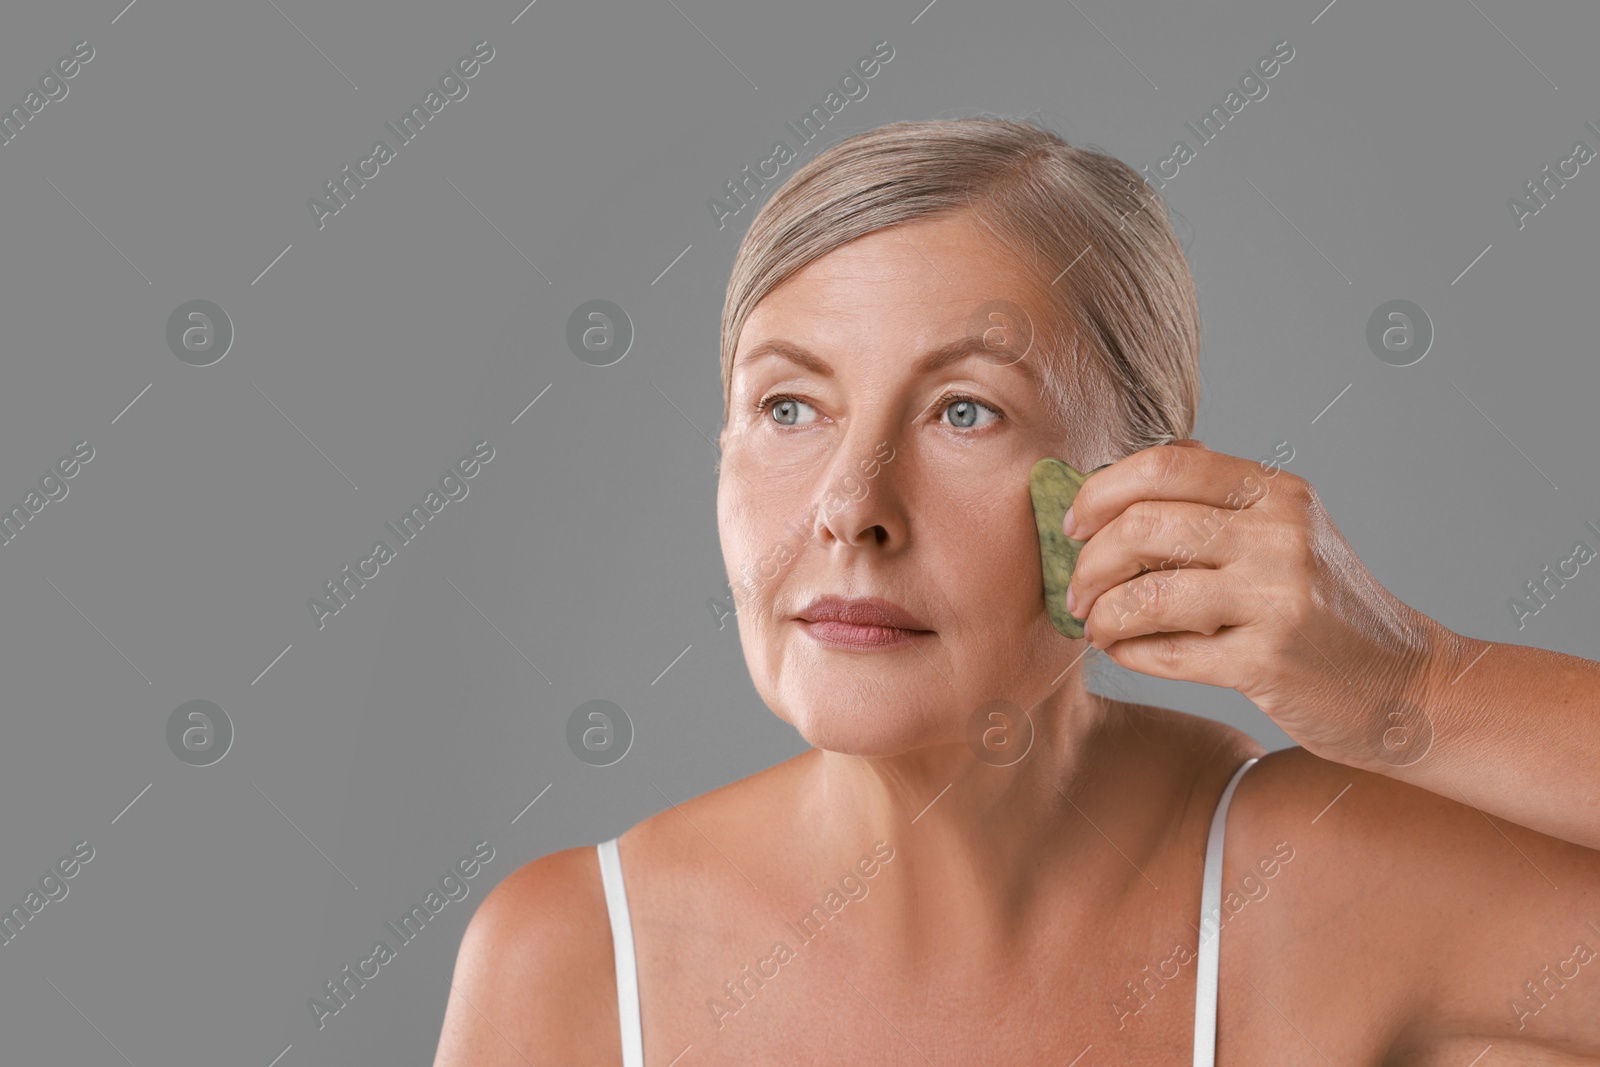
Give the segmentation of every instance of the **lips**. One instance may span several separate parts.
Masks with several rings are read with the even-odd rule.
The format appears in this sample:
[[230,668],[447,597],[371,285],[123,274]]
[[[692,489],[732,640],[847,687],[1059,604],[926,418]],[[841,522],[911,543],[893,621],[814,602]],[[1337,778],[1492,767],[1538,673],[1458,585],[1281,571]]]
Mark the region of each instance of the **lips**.
[[870,626],[910,631],[926,631],[927,627],[914,615],[896,603],[877,597],[853,598],[825,595],[814,600],[796,617],[809,622],[838,622],[858,626]]

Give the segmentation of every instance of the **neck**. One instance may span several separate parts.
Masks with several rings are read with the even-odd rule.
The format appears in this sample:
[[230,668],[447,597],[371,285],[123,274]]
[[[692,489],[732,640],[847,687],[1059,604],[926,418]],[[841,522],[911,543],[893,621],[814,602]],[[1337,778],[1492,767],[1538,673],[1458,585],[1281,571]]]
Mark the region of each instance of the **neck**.
[[[803,825],[818,829],[815,848],[819,874],[873,852],[888,855],[846,917],[849,941],[916,967],[949,960],[969,969],[992,961],[996,968],[1015,972],[1020,953],[1040,944],[1041,923],[1089,928],[1130,893],[1156,891],[1146,873],[1182,810],[1182,753],[1146,744],[1129,721],[1135,707],[1087,692],[1077,676],[1028,712],[1034,734],[1025,754],[981,760],[963,739],[927,746],[897,756],[873,758],[812,749]],[[1028,727],[1010,726],[1025,740]],[[1062,892],[1077,903],[1064,909]]]

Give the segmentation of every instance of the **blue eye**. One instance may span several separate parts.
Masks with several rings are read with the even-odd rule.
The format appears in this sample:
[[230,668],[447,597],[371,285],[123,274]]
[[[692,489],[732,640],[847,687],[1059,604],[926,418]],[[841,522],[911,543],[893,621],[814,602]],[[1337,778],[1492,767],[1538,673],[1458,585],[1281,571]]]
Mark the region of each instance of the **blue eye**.
[[796,397],[780,394],[775,394],[763,398],[758,404],[756,409],[758,414],[767,407],[770,401],[779,425],[793,426],[799,423],[792,421],[783,421],[785,417],[798,418],[798,413],[795,406],[806,403]]
[[1003,416],[995,409],[969,396],[946,393],[937,403],[946,405],[944,410],[957,413],[955,417],[960,420],[970,419],[974,421],[960,421],[953,424],[961,428],[970,428],[974,426],[977,415],[977,409],[981,408],[992,413],[997,421]]
[[[957,393],[945,393],[932,406],[955,413],[956,422],[949,424],[957,428],[970,429],[977,426],[978,408],[993,414],[990,424],[1005,417],[1000,411],[969,396]],[[797,405],[810,406],[806,401],[790,394],[768,394],[757,403],[755,410],[758,415],[771,406],[777,424],[787,426],[799,425]]]

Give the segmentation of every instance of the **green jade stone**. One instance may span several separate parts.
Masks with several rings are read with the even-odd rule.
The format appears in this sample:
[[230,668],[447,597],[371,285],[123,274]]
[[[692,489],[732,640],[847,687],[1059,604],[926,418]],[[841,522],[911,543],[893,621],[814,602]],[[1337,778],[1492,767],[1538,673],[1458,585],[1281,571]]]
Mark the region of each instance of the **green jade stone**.
[[1065,597],[1081,548],[1085,542],[1068,537],[1061,531],[1064,517],[1085,480],[1094,473],[1110,465],[1104,464],[1086,473],[1081,473],[1060,459],[1044,457],[1031,468],[1029,482],[1041,553],[1044,601],[1047,614],[1054,628],[1065,637],[1079,639],[1084,638],[1084,621],[1070,615],[1065,605]]

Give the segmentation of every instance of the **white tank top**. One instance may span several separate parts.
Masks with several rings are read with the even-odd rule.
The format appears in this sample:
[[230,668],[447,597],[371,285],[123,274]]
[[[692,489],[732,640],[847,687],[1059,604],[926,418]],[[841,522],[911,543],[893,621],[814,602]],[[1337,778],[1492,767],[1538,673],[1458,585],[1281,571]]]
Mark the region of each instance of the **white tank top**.
[[[1201,902],[1201,936],[1199,940],[1193,1063],[1195,1067],[1214,1067],[1220,937],[1222,865],[1226,815],[1235,788],[1242,775],[1258,758],[1247,759],[1234,773],[1220,797],[1211,822],[1205,854]],[[616,837],[597,845],[605,897],[612,933],[624,1067],[644,1067],[641,1020],[634,941]]]

